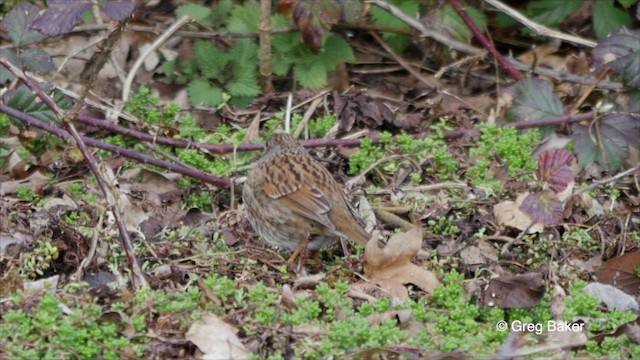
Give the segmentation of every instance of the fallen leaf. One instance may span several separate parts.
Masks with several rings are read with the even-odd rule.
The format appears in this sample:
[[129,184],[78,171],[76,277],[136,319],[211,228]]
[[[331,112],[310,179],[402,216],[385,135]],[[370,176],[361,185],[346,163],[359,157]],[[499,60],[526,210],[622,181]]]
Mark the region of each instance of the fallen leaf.
[[431,293],[439,283],[434,273],[411,263],[411,259],[417,254],[420,249],[422,241],[422,230],[417,227],[409,231],[392,236],[385,247],[381,249],[374,238],[366,245],[363,261],[364,273],[370,281],[377,284],[385,290],[392,296],[403,301],[409,299],[405,284],[413,284],[425,291]]
[[195,344],[204,354],[202,359],[244,359],[248,357],[249,353],[236,335],[238,330],[231,325],[223,321],[214,314],[204,314],[201,320],[192,324],[185,336],[185,338]]
[[526,308],[531,307],[539,303],[545,291],[542,275],[539,273],[531,272],[512,276],[501,276],[491,280],[483,296],[483,302],[485,306],[503,308]]
[[618,257],[613,258],[603,264],[598,273],[598,280],[602,283],[609,284],[621,289],[629,294],[636,294],[640,293],[640,278],[637,274],[637,268],[640,267],[640,252],[631,252]]
[[531,219],[527,214],[520,210],[520,206],[529,194],[523,193],[518,196],[515,202],[511,201],[504,201],[494,206],[494,215],[499,226],[508,226],[523,231],[529,228],[528,233],[538,233],[544,230],[543,224],[538,223],[528,228],[532,223]]

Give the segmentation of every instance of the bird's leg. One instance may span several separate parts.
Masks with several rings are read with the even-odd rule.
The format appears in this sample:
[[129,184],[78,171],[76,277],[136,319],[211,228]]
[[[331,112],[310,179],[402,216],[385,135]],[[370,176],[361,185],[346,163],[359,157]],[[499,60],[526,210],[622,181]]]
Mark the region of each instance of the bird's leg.
[[287,262],[289,263],[293,263],[296,259],[297,257],[301,255],[300,262],[298,268],[301,268],[302,263],[306,258],[308,253],[307,248],[309,240],[309,239],[308,235],[300,244],[296,249]]

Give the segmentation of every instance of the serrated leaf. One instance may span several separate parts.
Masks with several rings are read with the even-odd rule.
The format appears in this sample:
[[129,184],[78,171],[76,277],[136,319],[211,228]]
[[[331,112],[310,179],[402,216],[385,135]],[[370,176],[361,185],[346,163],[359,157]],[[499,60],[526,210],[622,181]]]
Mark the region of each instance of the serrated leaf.
[[568,184],[575,180],[575,176],[570,167],[571,164],[575,158],[569,151],[562,149],[556,149],[549,151],[545,151],[540,154],[538,161],[538,165],[537,176],[538,180],[549,184],[552,191],[556,193],[562,192],[567,188]]
[[336,0],[312,0],[308,1],[297,1],[292,18],[295,25],[300,29],[305,46],[314,53],[318,53],[322,47],[327,33],[333,25],[337,23],[342,18],[344,3]]
[[24,113],[45,121],[55,121],[57,118],[55,114],[49,109],[47,105],[42,102],[32,93],[30,89],[25,86],[21,86],[13,91],[8,92],[4,95],[3,100],[7,105]]
[[573,141],[578,159],[579,163],[583,166],[588,166],[595,161],[609,171],[615,171],[620,169],[624,166],[624,162],[629,154],[629,146],[639,147],[640,143],[640,137],[637,135],[640,131],[640,115],[629,113],[611,113],[603,116],[598,126],[587,126],[575,123],[572,127],[573,131]]
[[351,63],[355,62],[355,57],[351,47],[341,36],[333,35],[328,36],[323,49],[322,53],[318,55],[319,62],[323,64],[325,69],[328,71],[334,70],[339,63],[344,62]]
[[195,62],[202,73],[207,79],[218,79],[223,75],[226,64],[229,62],[230,58],[226,53],[209,42],[203,40],[199,40],[194,44]]
[[260,94],[261,92],[257,79],[257,74],[254,68],[249,68],[245,66],[237,67],[237,68],[234,72],[234,78],[226,86],[227,89],[232,96],[237,96],[254,97]]
[[231,18],[228,25],[229,31],[236,32],[259,32],[260,14],[260,8],[258,4],[249,2],[244,3],[246,4],[235,6],[231,14]]
[[212,86],[207,80],[197,79],[192,81],[189,85],[188,90],[189,97],[192,104],[196,106],[199,105],[204,105],[214,107],[222,103],[223,101],[223,91],[218,87]]
[[211,17],[214,24],[219,25],[227,22],[230,17],[231,12],[234,6],[233,0],[219,0],[215,6],[212,11]]
[[582,1],[569,1],[547,0],[542,0],[536,1],[529,2],[524,13],[533,17],[533,20],[539,23],[550,26],[554,26],[561,23],[570,15],[576,12],[582,5]]
[[319,66],[315,66],[314,64],[303,64],[301,63],[294,66],[294,73],[298,82],[303,87],[311,89],[319,89],[327,84],[327,73],[325,69]]
[[612,1],[605,1],[601,0],[595,2],[595,6],[593,14],[593,28],[597,38],[601,39],[617,31],[623,27],[630,27],[633,21],[632,17],[626,12],[615,7]]
[[[510,121],[522,121],[549,118],[547,117],[563,116],[563,106],[558,96],[554,93],[552,85],[546,81],[535,78],[524,78],[504,91],[512,95],[513,101],[513,106],[506,111],[506,118]],[[540,130],[543,137],[549,133],[555,131],[555,126],[549,126]]]
[[543,192],[528,195],[524,200],[520,207],[520,210],[527,214],[531,219],[533,223],[541,223],[545,225],[555,225],[561,223],[563,220],[564,212],[564,208],[561,202],[555,197],[551,191],[541,191]]
[[[376,6],[371,9],[370,14],[377,25],[387,27],[403,29],[407,29],[410,27],[406,23],[390,13],[386,10]],[[401,53],[412,44],[411,36],[387,32],[380,32],[383,38],[396,52]],[[419,13],[419,3],[416,1],[402,1],[393,3],[405,13],[413,15]]]
[[250,67],[257,66],[258,54],[258,45],[254,41],[247,39],[242,39],[237,41],[235,47],[229,51],[230,55],[234,60],[235,66],[245,66]]
[[[12,64],[17,67],[21,67],[21,63],[20,59],[14,51],[13,49],[0,49],[0,57],[8,60]],[[15,78],[13,74],[7,70],[4,66],[0,66],[0,84],[4,84],[7,80],[12,80]]]
[[114,20],[119,21],[123,21],[131,17],[135,8],[135,4],[133,0],[104,0],[104,11],[108,16]]
[[26,68],[38,74],[42,75],[47,73],[53,70],[54,66],[53,61],[51,57],[48,53],[43,50],[33,48],[35,49],[27,49],[21,54],[21,58]]
[[[442,9],[434,15],[435,23],[434,28],[439,28],[450,34],[451,37],[462,42],[467,42],[471,40],[472,34],[470,30],[466,24],[453,8],[449,5],[445,5]],[[486,26],[486,17],[481,12],[470,6],[465,6],[465,10],[479,29],[484,29]]]
[[68,33],[79,23],[82,16],[85,12],[91,8],[93,2],[78,0],[74,1],[62,0],[48,0],[49,8],[31,24],[30,28],[49,36],[56,36]]
[[25,45],[40,41],[45,37],[42,34],[29,28],[31,24],[39,15],[40,8],[34,5],[26,3],[21,3],[14,7],[6,16],[2,21],[2,25],[7,32],[12,43],[17,47],[21,47]]
[[184,16],[189,16],[195,20],[206,25],[211,25],[211,24],[208,18],[212,13],[212,10],[208,7],[196,4],[185,4],[180,6],[176,10],[176,15],[180,18]]
[[640,30],[629,31],[624,29],[619,32],[603,40],[592,50],[592,54],[596,67],[601,70],[605,65],[609,65],[611,68],[626,84],[635,88],[640,88]]

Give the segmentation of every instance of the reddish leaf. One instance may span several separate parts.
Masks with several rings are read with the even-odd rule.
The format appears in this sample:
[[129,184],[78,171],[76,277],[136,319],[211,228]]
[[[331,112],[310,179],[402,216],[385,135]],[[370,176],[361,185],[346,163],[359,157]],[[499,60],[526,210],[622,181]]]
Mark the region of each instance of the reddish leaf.
[[539,303],[543,296],[545,291],[542,274],[532,272],[513,276],[502,276],[491,280],[483,295],[483,302],[485,306],[496,306],[500,308],[526,308],[531,307]]
[[526,213],[531,219],[533,223],[541,223],[545,225],[554,225],[562,222],[564,214],[563,204],[549,191],[544,191],[527,196],[520,207],[520,210]]
[[603,264],[598,271],[598,279],[601,283],[613,285],[630,294],[640,294],[640,278],[637,274],[637,270],[640,265],[640,252],[632,252],[611,259]]
[[592,53],[596,67],[601,70],[606,65],[610,66],[613,71],[628,85],[635,88],[640,87],[640,31],[637,30],[631,31],[624,29],[609,37],[604,39],[593,49]]
[[550,188],[556,193],[564,191],[570,182],[571,183],[576,178],[570,166],[575,158],[569,151],[562,149],[556,149],[551,151],[545,151],[540,154],[538,161],[538,165],[537,176],[539,181],[545,182],[550,184]]
[[72,30],[74,26],[78,24],[83,14],[92,7],[92,1],[68,0],[48,0],[49,8],[37,19],[31,24],[31,28],[49,36],[56,36],[68,33]]
[[108,16],[117,21],[123,21],[129,18],[133,13],[134,7],[135,9],[135,4],[133,0],[104,0],[104,11]]
[[[301,31],[305,46],[314,53],[318,53],[324,43],[326,35],[333,25],[337,23],[341,20],[348,22],[354,22],[359,16],[361,12],[362,4],[356,1],[326,0],[310,0],[306,1],[296,1],[292,18],[293,22]],[[284,13],[289,13],[291,10],[291,1],[286,1],[279,9]]]

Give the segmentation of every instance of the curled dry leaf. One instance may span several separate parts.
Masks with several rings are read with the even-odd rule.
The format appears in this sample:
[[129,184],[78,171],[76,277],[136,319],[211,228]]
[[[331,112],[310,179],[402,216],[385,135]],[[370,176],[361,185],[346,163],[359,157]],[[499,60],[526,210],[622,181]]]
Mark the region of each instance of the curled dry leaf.
[[504,201],[494,206],[494,215],[499,226],[508,226],[523,231],[529,228],[528,233],[538,233],[544,230],[543,224],[538,223],[528,228],[532,223],[532,219],[524,212],[520,208],[525,199],[530,195],[522,192],[518,197],[515,202],[511,201]]
[[283,307],[288,310],[290,310],[294,309],[298,307],[298,305],[295,299],[293,292],[291,288],[288,284],[284,284],[282,288],[281,296],[280,298],[280,302]]
[[185,336],[186,339],[194,343],[204,354],[203,359],[244,359],[248,357],[249,353],[236,335],[237,329],[223,321],[214,314],[204,314],[201,320],[192,324]]
[[413,284],[425,291],[431,293],[439,283],[434,273],[411,263],[411,259],[417,254],[422,242],[422,230],[417,227],[409,231],[392,236],[385,247],[381,249],[375,239],[369,241],[365,249],[363,265],[366,277],[384,289],[392,296],[401,300],[408,300],[408,293],[405,284]]

